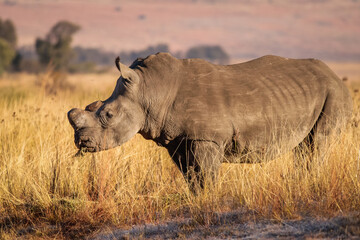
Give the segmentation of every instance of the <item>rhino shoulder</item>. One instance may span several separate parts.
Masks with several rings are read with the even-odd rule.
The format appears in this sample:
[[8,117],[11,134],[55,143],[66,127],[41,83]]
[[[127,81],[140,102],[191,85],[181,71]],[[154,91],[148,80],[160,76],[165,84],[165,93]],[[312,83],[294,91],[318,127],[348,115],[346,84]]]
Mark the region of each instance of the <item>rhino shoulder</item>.
[[130,66],[130,68],[135,69],[140,69],[140,72],[145,73],[152,76],[152,77],[159,76],[164,74],[168,74],[172,72],[176,72],[180,67],[180,60],[174,57],[169,53],[161,52],[158,53],[150,55],[145,58],[139,58],[134,61]]
[[268,62],[275,61],[280,61],[289,60],[289,58],[282,57],[274,55],[265,55],[257,59],[254,60],[256,60]]
[[143,60],[144,64],[147,65],[152,64],[156,64],[157,62],[161,63],[165,62],[178,60],[169,53],[165,52],[158,52],[158,53],[150,55]]

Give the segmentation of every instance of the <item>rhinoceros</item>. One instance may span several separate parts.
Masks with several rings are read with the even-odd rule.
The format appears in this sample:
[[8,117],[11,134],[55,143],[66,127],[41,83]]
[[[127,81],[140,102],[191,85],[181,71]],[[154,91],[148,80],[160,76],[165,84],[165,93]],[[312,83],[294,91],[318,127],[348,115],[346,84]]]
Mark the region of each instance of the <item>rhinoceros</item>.
[[178,59],[167,53],[159,53],[145,58],[135,60],[130,67],[124,66],[117,57],[115,62],[120,74],[112,95],[104,101],[97,101],[87,106],[85,110],[74,108],[68,112],[68,118],[75,131],[75,143],[78,148],[90,152],[96,152],[116,147],[131,139],[136,133],[140,133],[145,139],[151,139],[161,146],[165,147],[173,160],[193,189],[195,184],[203,186],[205,178],[215,179],[221,162],[259,162],[265,153],[274,158],[278,155],[287,151],[311,146],[317,141],[321,143],[344,126],[352,112],[352,100],[346,86],[322,61],[314,59],[292,59],[269,55],[246,62],[232,65],[216,65],[200,59]]

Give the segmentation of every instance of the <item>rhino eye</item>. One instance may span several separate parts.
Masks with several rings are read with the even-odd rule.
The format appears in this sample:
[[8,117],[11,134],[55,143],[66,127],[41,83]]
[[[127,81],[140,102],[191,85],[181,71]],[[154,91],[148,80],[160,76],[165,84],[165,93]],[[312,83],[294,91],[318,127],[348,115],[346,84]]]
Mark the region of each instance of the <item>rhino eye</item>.
[[106,111],[106,117],[110,119],[111,117],[112,119],[113,115],[109,110],[107,113]]

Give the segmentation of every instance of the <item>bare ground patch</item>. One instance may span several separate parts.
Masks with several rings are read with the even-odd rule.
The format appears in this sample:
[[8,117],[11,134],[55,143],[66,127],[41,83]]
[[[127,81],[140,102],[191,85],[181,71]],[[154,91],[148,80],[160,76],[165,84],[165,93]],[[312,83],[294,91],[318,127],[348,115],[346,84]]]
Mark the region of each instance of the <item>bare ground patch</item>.
[[242,212],[233,212],[217,215],[217,220],[212,224],[204,226],[197,223],[190,219],[168,222],[156,225],[152,224],[137,225],[129,229],[117,229],[105,230],[88,239],[100,240],[117,239],[211,239],[293,239],[313,239],[360,239],[360,213],[355,213],[344,216],[339,216],[331,218],[319,218],[307,217],[300,220],[285,220],[281,221],[273,220],[250,220],[249,215]]

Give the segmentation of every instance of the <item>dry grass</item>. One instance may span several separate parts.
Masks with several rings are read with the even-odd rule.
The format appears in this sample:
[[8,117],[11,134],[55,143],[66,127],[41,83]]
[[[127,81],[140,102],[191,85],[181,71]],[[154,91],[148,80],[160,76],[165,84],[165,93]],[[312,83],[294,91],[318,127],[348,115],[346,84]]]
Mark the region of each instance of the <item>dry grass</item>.
[[[75,158],[76,149],[73,143],[73,131],[66,117],[67,111],[73,107],[83,107],[88,103],[98,99],[104,99],[111,93],[117,74],[101,75],[71,76],[70,82],[84,82],[84,79],[99,79],[90,87],[84,84],[77,86],[76,91],[60,91],[54,96],[47,96],[41,88],[33,84],[40,77],[23,75],[13,76],[5,76],[0,83],[0,238],[11,239],[22,234],[36,238],[58,238],[81,237],[105,225],[113,225],[127,227],[139,223],[155,223],[176,218],[192,217],[196,221],[203,224],[210,224],[214,219],[214,213],[240,209],[247,209],[254,213],[255,217],[265,217],[273,219],[296,219],[305,216],[334,216],[339,214],[360,210],[360,132],[358,128],[360,121],[360,93],[354,93],[355,107],[354,117],[338,143],[331,147],[331,152],[324,162],[316,162],[310,172],[294,168],[292,153],[262,164],[222,164],[220,180],[215,189],[207,190],[199,196],[195,197],[191,195],[182,176],[170,159],[166,150],[138,136],[122,146],[112,150]],[[353,84],[352,89],[359,88]]]

